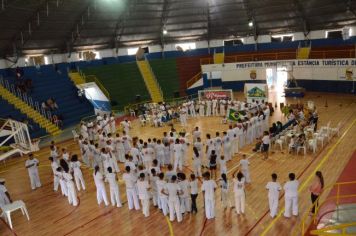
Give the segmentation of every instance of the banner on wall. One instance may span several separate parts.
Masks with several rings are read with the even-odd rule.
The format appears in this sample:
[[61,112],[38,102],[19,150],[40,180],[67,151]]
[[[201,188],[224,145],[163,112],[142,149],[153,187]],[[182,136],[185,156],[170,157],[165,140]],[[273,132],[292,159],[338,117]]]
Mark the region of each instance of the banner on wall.
[[223,81],[258,80],[266,80],[266,69],[281,66],[289,68],[293,70],[294,78],[299,79],[333,80],[340,80],[349,81],[356,80],[356,59],[345,58],[347,59],[317,59],[295,60],[262,61],[238,63],[225,63],[224,65],[218,64],[202,65],[202,70],[204,74],[210,71],[221,71],[221,77]]
[[261,101],[262,100],[267,101],[268,95],[268,88],[267,84],[259,84],[249,83],[245,83],[244,92],[245,92],[245,96],[248,102],[250,102],[253,100],[257,100]]
[[231,89],[227,90],[199,90],[198,92],[199,100],[210,99],[233,99],[233,93]]

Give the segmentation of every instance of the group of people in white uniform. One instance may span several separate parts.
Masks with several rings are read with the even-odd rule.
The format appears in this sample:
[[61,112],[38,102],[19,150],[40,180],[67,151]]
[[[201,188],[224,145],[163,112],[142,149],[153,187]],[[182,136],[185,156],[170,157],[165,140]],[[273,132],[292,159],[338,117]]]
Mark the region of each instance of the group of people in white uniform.
[[[161,210],[164,215],[169,215],[170,220],[182,221],[182,215],[186,213],[196,213],[198,210],[196,202],[199,193],[203,192],[206,218],[211,219],[215,217],[215,192],[217,188],[221,188],[221,200],[224,208],[232,207],[230,200],[230,182],[232,182],[236,214],[245,214],[245,184],[251,184],[249,167],[250,163],[247,156],[243,155],[239,170],[234,173],[232,179],[227,178],[228,170],[226,165],[242,147],[253,142],[254,138],[261,137],[263,132],[268,127],[269,107],[263,103],[248,103],[226,100],[205,100],[197,103],[199,110],[195,110],[194,102],[183,103],[182,108],[189,117],[197,116],[224,115],[229,107],[241,111],[246,111],[246,116],[241,116],[236,124],[231,124],[221,137],[218,131],[213,138],[209,133],[204,143],[202,141],[202,134],[198,126],[192,132],[192,142],[185,132],[178,133],[173,127],[169,133],[164,132],[162,139],[149,139],[145,142],[137,138],[131,138],[130,134],[131,124],[126,120],[120,123],[123,129],[122,136],[116,130],[115,116],[97,116],[96,120],[81,124],[80,133],[78,141],[83,162],[86,166],[94,168],[93,177],[97,192],[97,201],[99,205],[103,202],[107,207],[109,203],[106,190],[106,182],[109,186],[111,204],[118,207],[122,206],[118,182],[118,173],[125,182],[128,209],[142,209],[144,216],[148,217],[150,213],[150,202]],[[85,191],[86,187],[78,156],[70,154],[63,148],[60,156],[59,148],[53,142],[51,149],[50,158],[54,181],[54,192],[60,188],[63,195],[68,197],[68,202],[74,206],[78,205],[77,191]],[[285,216],[298,215],[298,182],[292,172],[288,181],[284,186],[286,207]],[[272,173],[272,180],[267,185],[270,213],[271,217],[276,217],[281,186],[277,181],[277,175]],[[32,189],[36,188],[41,186],[38,173],[38,160],[31,154],[26,162]],[[187,148],[193,148],[193,172],[188,178],[183,171],[183,167],[188,165]],[[220,179],[216,175],[216,166],[220,167]],[[123,164],[124,170],[122,176],[118,162]],[[202,181],[200,191],[198,181]],[[162,171],[167,166],[167,171]]]

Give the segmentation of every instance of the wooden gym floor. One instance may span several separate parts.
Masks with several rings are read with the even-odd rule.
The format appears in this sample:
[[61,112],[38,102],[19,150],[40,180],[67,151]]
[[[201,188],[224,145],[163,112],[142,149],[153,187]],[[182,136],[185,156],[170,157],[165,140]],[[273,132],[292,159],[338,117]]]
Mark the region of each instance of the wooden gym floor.
[[[6,178],[6,185],[14,200],[21,199],[26,203],[30,216],[30,222],[18,212],[12,214],[14,230],[10,230],[4,222],[0,222],[0,235],[128,235],[276,235],[291,235],[292,230],[299,226],[301,217],[286,219],[282,216],[272,220],[268,213],[268,203],[265,185],[270,179],[270,174],[276,171],[282,184],[286,181],[289,172],[295,172],[301,183],[300,203],[299,208],[301,216],[310,206],[308,187],[312,176],[316,169],[321,170],[325,177],[326,186],[332,184],[336,181],[356,146],[356,100],[354,96],[348,95],[317,93],[309,93],[300,102],[311,100],[315,102],[319,113],[319,127],[326,124],[330,120],[333,127],[341,120],[342,128],[340,137],[335,137],[321,150],[321,146],[315,155],[309,153],[305,156],[276,151],[271,154],[269,160],[263,161],[260,154],[250,155],[252,184],[246,187],[246,211],[244,216],[237,216],[234,209],[223,210],[220,200],[220,190],[216,190],[216,219],[206,221],[203,206],[202,193],[198,197],[198,215],[185,215],[182,223],[170,222],[155,208],[150,206],[150,217],[145,218],[141,211],[129,211],[126,204],[122,208],[98,206],[96,200],[95,188],[92,176],[92,170],[83,169],[87,190],[79,192],[80,205],[76,207],[70,206],[66,198],[53,191],[52,173],[48,159],[49,149],[45,148],[34,154],[41,161],[39,170],[43,187],[31,192],[27,171],[24,167],[25,158],[14,158],[0,167],[0,177]],[[199,126],[203,132],[204,142],[206,133],[213,133],[226,130],[228,125],[221,125],[219,117],[189,119],[187,131],[191,132],[195,126]],[[140,127],[138,121],[134,121],[131,135],[140,137],[145,139],[154,137],[161,138],[163,131],[167,131],[169,127],[160,128]],[[78,145],[72,140],[57,144],[60,148],[66,147],[73,153],[79,153]],[[229,179],[237,168],[242,155],[237,155],[228,164]],[[126,196],[124,183],[120,180],[120,190],[122,202],[126,203]],[[278,102],[285,102],[284,98],[271,93],[269,101]],[[280,110],[276,109],[271,121],[282,120]],[[239,150],[243,153],[252,154],[252,145]],[[280,201],[279,211],[283,208],[284,203],[283,197]],[[296,103],[298,100],[288,98],[288,103]],[[184,169],[187,174],[191,174],[190,167]],[[192,152],[189,148],[189,161],[191,161]],[[176,124],[177,131],[181,129],[180,125]],[[241,99],[243,94],[235,94]],[[233,203],[233,195],[231,191],[231,200]],[[123,172],[123,167],[121,163],[120,167]]]

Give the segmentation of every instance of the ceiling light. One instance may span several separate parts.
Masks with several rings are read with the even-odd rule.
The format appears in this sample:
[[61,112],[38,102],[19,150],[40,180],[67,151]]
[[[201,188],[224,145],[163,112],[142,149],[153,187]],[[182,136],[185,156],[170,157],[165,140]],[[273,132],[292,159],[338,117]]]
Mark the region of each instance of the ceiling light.
[[169,32],[165,29],[163,31],[164,36],[165,35]]
[[253,27],[253,21],[251,19],[248,24],[249,27]]

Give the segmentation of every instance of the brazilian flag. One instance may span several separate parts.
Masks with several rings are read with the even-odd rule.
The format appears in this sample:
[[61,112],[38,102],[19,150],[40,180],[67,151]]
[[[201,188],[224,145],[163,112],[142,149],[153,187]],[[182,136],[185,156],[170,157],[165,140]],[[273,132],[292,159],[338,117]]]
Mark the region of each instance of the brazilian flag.
[[238,121],[238,120],[243,118],[244,114],[245,115],[247,114],[243,111],[237,111],[233,109],[230,108],[229,111],[228,115],[228,119],[234,121]]

